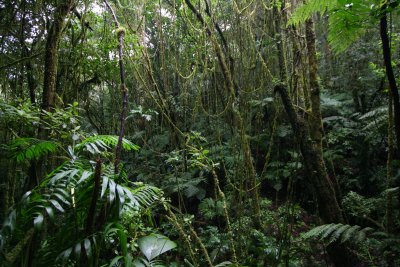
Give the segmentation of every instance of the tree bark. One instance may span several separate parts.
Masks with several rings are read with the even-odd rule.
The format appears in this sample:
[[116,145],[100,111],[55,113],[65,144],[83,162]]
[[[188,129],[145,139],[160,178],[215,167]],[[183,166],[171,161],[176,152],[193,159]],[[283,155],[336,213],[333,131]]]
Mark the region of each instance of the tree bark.
[[306,34],[307,50],[309,69],[310,98],[311,107],[310,126],[310,133],[312,138],[315,143],[316,148],[322,151],[322,135],[323,131],[321,110],[320,105],[320,88],[318,80],[315,41],[314,25],[312,20],[308,19],[305,26],[306,28]]
[[[388,33],[387,17],[385,13],[380,20],[380,32],[382,44],[383,57],[390,90],[392,95],[393,104],[394,112],[394,123],[396,139],[396,156],[399,157],[400,145],[400,106],[399,95],[395,77],[392,65],[391,52],[390,42]],[[386,5],[383,5],[382,10],[383,12],[386,8]]]
[[[393,186],[393,138],[393,103],[391,94],[389,91],[388,112],[388,142],[387,140],[388,146],[387,166],[386,189],[388,190],[392,188]],[[387,191],[386,193],[386,232],[392,235],[394,226],[393,201],[393,192]],[[387,253],[387,258],[388,266],[394,266],[394,259],[391,253]]]
[[336,196],[332,184],[329,179],[325,167],[321,151],[314,146],[306,123],[303,118],[297,115],[285,87],[281,85],[279,85],[274,88],[280,95],[291,125],[298,141],[300,145],[301,153],[304,159],[305,166],[309,173],[312,186],[315,188],[318,200],[320,216],[326,222],[344,222],[340,208],[336,199]]
[[49,30],[46,43],[45,54],[45,59],[44,80],[42,98],[42,108],[47,111],[51,111],[54,107],[55,101],[55,89],[57,74],[58,53],[58,48],[61,37],[61,35],[64,25],[64,21],[74,4],[74,0],[68,0],[66,1],[60,1],[55,10],[53,22]]
[[[309,73],[309,81],[311,112],[311,116],[309,116],[310,135],[314,143],[315,149],[323,156],[323,131],[322,116],[320,104],[320,85],[318,79],[318,64],[316,56],[315,38],[314,25],[312,19],[308,19],[305,24],[306,32],[307,55],[308,59]],[[340,187],[335,175],[327,176],[332,182],[339,204],[340,200],[341,192]],[[324,166],[325,164],[324,160],[323,162]]]
[[[230,106],[227,110],[234,121],[236,131],[239,133],[241,141],[241,147],[244,159],[246,173],[249,183],[249,189],[252,199],[252,206],[254,214],[254,219],[255,227],[259,229],[262,227],[259,196],[259,188],[256,177],[256,173],[251,156],[251,151],[250,146],[242,116],[237,107],[234,107],[234,102],[230,102]],[[230,98],[235,99],[237,98],[234,80],[232,76],[232,72],[227,63],[226,57],[223,52],[212,31],[200,12],[194,7],[190,0],[186,0],[184,1],[205,29],[207,35],[210,39],[212,46],[217,57],[219,65],[222,71],[227,92]]]
[[122,144],[125,131],[125,123],[128,105],[128,90],[126,86],[125,79],[125,73],[123,59],[123,51],[125,30],[122,27],[121,28],[116,15],[114,11],[110,5],[107,0],[104,0],[105,3],[111,14],[114,21],[117,33],[118,41],[118,53],[119,57],[118,58],[119,65],[120,83],[121,81],[120,87],[122,98],[122,109],[120,115],[120,129],[118,141],[116,148],[115,154],[114,171],[117,174],[119,171],[120,157],[121,159]]
[[[310,178],[308,182],[313,188],[317,198],[319,214],[324,223],[344,223],[345,221],[338,203],[333,185],[329,179],[324,163],[321,151],[314,145],[306,123],[295,111],[293,104],[290,99],[286,88],[282,85],[277,85],[274,91],[279,93],[281,97],[283,105],[285,109],[297,141],[300,145],[300,151],[302,155],[305,168]],[[355,266],[357,259],[343,244],[337,243],[333,243],[326,248],[334,264],[339,267]]]
[[287,82],[287,73],[285,59],[283,42],[284,38],[282,38],[283,34],[283,32],[281,26],[282,15],[281,14],[282,10],[278,10],[278,7],[274,6],[273,11],[274,16],[275,40],[277,51],[278,56],[279,70],[280,80],[285,83]]
[[27,61],[25,64],[25,65],[27,72],[27,76],[29,92],[30,100],[32,104],[36,104],[36,98],[35,94],[37,83],[34,77],[33,70],[32,62],[31,61]]

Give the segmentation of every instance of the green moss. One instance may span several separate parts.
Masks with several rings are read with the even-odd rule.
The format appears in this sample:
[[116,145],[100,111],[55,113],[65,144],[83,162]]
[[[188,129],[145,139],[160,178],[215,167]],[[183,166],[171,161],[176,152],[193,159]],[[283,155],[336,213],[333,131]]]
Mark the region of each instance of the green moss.
[[121,34],[124,35],[126,31],[126,29],[125,28],[120,26],[120,28],[119,26],[116,30],[117,36],[120,36]]

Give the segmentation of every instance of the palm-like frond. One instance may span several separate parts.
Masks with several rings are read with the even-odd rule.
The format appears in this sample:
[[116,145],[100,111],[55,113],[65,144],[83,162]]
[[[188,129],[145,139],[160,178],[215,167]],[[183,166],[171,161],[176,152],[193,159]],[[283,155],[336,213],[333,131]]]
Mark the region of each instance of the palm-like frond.
[[117,184],[111,177],[103,176],[102,181],[101,193],[100,198],[106,197],[107,201],[111,203],[118,199],[120,205],[126,204],[132,208],[141,208],[150,206],[153,202],[159,198],[161,194],[161,192],[158,188],[142,184],[143,183],[136,183],[133,188],[128,187]]
[[75,187],[79,184],[86,180],[89,176],[93,174],[92,166],[88,160],[80,159],[71,159],[73,160],[68,160],[63,163],[55,169],[43,180],[42,185],[44,187],[55,184],[59,182],[63,182],[71,186]]
[[[105,151],[109,149],[116,146],[118,142],[118,136],[110,135],[94,135],[87,138],[77,145],[75,146],[75,150],[79,151],[85,149],[93,154],[97,154]],[[123,139],[122,144],[122,148],[125,150],[130,151],[132,150],[136,151],[140,148],[137,145],[126,139]]]
[[[64,263],[79,261],[81,250],[89,255],[97,246],[97,233],[89,236],[76,235],[85,227],[78,225],[85,222],[88,208],[92,199],[94,172],[94,166],[89,160],[82,158],[67,160],[47,176],[37,188],[26,193],[21,201],[9,215],[0,232],[0,244],[6,243],[13,239],[14,232],[23,232],[33,225],[38,232],[49,229],[43,225],[57,222],[59,227],[46,240],[44,245],[48,244],[49,248],[44,250],[46,254],[41,255],[39,260],[48,265],[56,265],[55,259]],[[112,164],[103,165],[103,171],[101,175],[101,193],[98,197],[98,204],[97,211],[99,212],[102,205],[106,202],[110,203],[109,207],[117,208],[117,214],[130,209],[137,211],[150,206],[161,196],[161,191],[157,188],[140,183],[134,183],[130,187],[117,183],[119,176],[114,174]]]

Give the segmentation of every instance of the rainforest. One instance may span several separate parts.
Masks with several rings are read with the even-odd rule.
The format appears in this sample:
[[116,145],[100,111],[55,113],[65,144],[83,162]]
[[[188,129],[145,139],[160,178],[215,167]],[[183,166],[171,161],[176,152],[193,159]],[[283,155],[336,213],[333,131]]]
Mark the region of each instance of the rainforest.
[[400,0],[0,0],[0,266],[21,267],[55,266],[154,267],[393,267],[400,265]]

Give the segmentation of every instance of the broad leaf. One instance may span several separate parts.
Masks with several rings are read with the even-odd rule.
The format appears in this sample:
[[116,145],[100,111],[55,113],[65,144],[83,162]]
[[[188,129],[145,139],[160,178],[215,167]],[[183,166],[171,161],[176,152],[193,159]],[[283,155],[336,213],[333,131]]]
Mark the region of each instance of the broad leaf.
[[38,215],[34,220],[34,227],[38,230],[40,230],[43,224],[44,218],[44,216],[42,214],[38,213]]
[[141,251],[149,261],[170,250],[176,247],[176,243],[168,239],[168,237],[156,234],[151,234],[151,235],[144,237],[140,238],[138,241],[139,247]]

